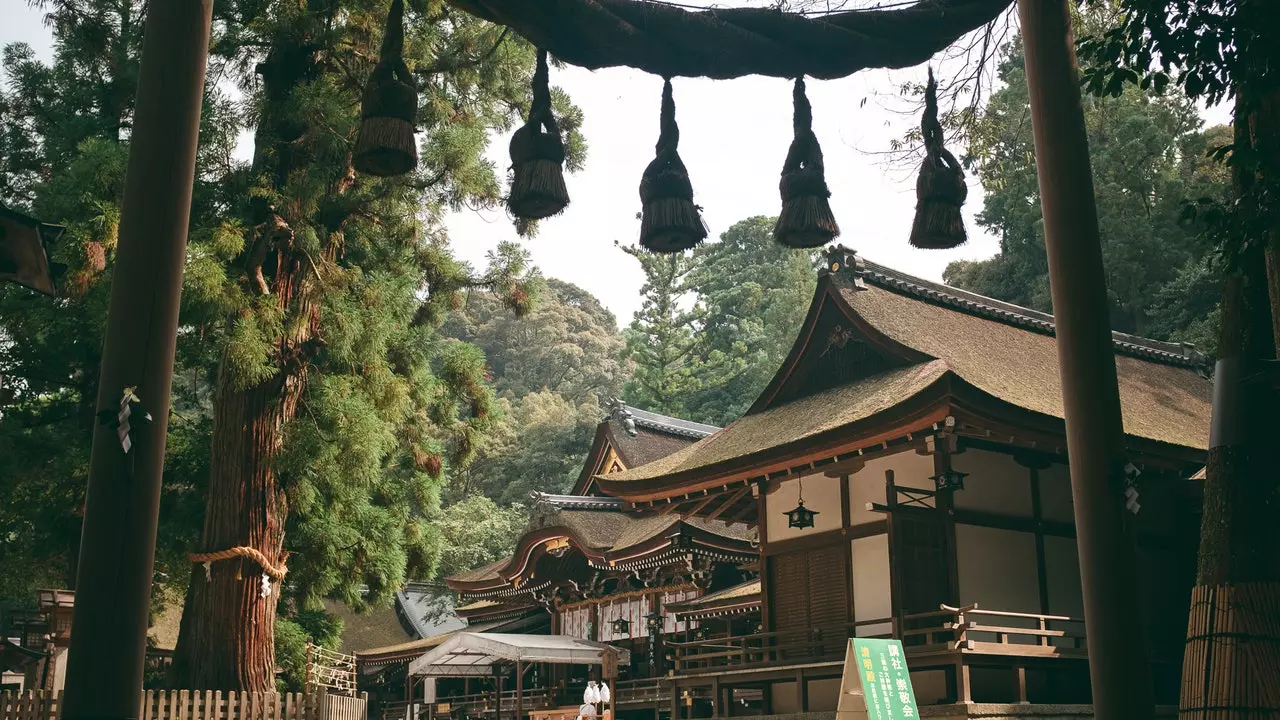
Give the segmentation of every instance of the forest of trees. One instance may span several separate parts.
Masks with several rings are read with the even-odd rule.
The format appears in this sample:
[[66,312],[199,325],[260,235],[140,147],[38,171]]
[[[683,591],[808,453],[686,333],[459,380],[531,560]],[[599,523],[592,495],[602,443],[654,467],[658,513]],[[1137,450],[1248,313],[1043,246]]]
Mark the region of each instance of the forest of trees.
[[[354,103],[377,43],[367,29],[381,25],[380,4],[335,0],[327,14],[266,13],[256,0],[221,2],[203,122],[157,557],[157,603],[187,600],[189,612],[178,653],[176,681],[197,687],[254,686],[243,669],[195,661],[230,610],[208,606],[203,569],[190,567],[187,551],[222,544],[239,531],[226,489],[249,480],[259,501],[272,506],[272,543],[292,554],[286,597],[262,620],[275,623],[275,658],[291,669],[307,636],[333,644],[342,628],[316,609],[320,598],[335,598],[357,608],[387,603],[404,581],[436,579],[498,558],[520,532],[530,491],[564,492],[572,485],[608,400],[723,426],[745,412],[789,350],[813,293],[817,255],[785,249],[772,240],[773,217],[749,217],[689,254],[659,255],[621,246],[644,269],[643,307],[623,324],[591,294],[565,281],[542,277],[517,244],[502,244],[482,269],[454,260],[442,216],[449,207],[495,205],[501,198],[502,182],[484,158],[488,130],[508,128],[526,104],[533,53],[527,44],[469,16],[421,3],[405,51],[430,79],[422,88],[426,140],[420,171],[399,181],[352,179],[348,149],[359,117]],[[65,297],[55,302],[0,285],[0,497],[0,604],[28,604],[36,587],[70,587],[75,573],[102,339],[140,44],[142,0],[50,0],[55,56],[45,64],[23,43],[4,48],[0,95],[0,201],[69,227],[56,259],[70,266]],[[1085,98],[1115,329],[1213,348],[1221,281],[1213,244],[1186,211],[1183,201],[1227,197],[1227,171],[1205,153],[1231,139],[1228,128],[1203,128],[1194,104],[1179,89],[1129,86],[1115,96]],[[1038,309],[1051,310],[1021,52],[1014,42],[1001,53],[1000,88],[972,123],[966,158],[986,190],[979,225],[1000,237],[999,255],[946,268],[947,282]],[[580,115],[557,90],[570,142],[570,168],[581,165]],[[242,129],[254,131],[253,160],[238,162],[232,152]],[[244,447],[243,427],[259,428],[263,446]]]

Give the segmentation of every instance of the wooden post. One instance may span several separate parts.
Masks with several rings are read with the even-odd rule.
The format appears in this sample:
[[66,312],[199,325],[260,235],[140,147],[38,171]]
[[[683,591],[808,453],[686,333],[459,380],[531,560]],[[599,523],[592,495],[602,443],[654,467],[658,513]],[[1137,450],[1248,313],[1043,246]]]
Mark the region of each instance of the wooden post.
[[1150,720],[1154,711],[1144,623],[1137,609],[1133,543],[1125,521],[1121,470],[1124,440],[1101,247],[1068,0],[1038,0],[1018,3],[1021,24],[1056,331],[1095,715],[1096,720]]
[[523,715],[523,673],[524,667],[522,661],[516,660],[516,672],[515,689],[516,694],[515,701],[515,716],[516,720],[521,720]]
[[105,423],[95,426],[77,573],[76,596],[62,716],[68,720],[136,718],[144,671],[147,630],[177,328],[213,0],[152,0],[147,14],[127,170],[95,411],[118,409],[126,387],[134,387],[142,409],[152,415],[149,424],[136,412],[130,434],[134,446],[125,454],[115,428]]
[[796,671],[795,675],[796,691],[796,705],[798,712],[803,713],[808,712],[808,698],[807,687],[805,677],[802,669]]

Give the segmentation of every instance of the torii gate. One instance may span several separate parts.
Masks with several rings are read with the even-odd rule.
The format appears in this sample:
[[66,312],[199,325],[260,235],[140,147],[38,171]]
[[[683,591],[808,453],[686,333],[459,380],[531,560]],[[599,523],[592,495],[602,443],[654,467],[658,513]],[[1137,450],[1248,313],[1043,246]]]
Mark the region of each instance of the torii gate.
[[[143,406],[155,409],[153,423],[133,430],[135,449],[126,462],[112,427],[95,429],[66,693],[63,718],[136,718],[142,673],[179,303],[213,0],[152,0],[148,15],[100,381],[99,409],[120,403],[123,388],[131,387]],[[1095,711],[1100,720],[1145,720],[1153,713],[1145,639],[1133,612],[1132,546],[1125,535],[1119,473],[1123,436],[1095,203],[1067,0],[1023,0],[1019,5],[1059,352]],[[779,76],[839,77],[869,67],[903,67],[919,63],[960,36],[1000,15],[1011,0],[926,0],[902,10],[849,11],[814,20],[768,10],[721,10],[698,13],[640,0],[448,0],[458,8],[507,25],[563,59],[590,67],[627,65],[662,74],[729,78],[757,72]],[[641,19],[644,32],[618,17]]]

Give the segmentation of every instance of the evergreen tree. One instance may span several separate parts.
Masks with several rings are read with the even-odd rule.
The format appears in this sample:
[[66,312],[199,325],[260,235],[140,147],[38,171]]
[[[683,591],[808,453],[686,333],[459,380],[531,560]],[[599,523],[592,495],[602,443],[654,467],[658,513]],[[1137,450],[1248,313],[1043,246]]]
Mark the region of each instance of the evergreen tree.
[[[1224,168],[1203,161],[1206,146],[1224,140],[1223,128],[1200,132],[1201,121],[1192,102],[1179,92],[1131,87],[1115,96],[1083,98],[1113,325],[1118,330],[1168,339],[1193,341],[1212,349],[1212,334],[1206,331],[1214,306],[1195,299],[1216,293],[1216,277],[1206,271],[1206,261],[1213,248],[1197,224],[1184,222],[1183,201],[1201,197],[1223,198],[1227,186]],[[977,224],[999,235],[1001,252],[989,260],[952,262],[943,275],[947,283],[1050,313],[1051,307],[1026,79],[1020,41],[1016,40],[1004,47],[998,74],[1003,85],[970,126],[968,160],[975,166],[986,193]],[[1084,16],[1086,26],[1107,20],[1101,12]]]
[[773,240],[772,231],[776,218],[756,216],[735,223],[714,242],[697,247],[685,285],[696,297],[699,311],[697,376],[699,388],[685,404],[691,416],[712,424],[724,425],[742,416],[766,386],[791,349],[811,301],[816,283],[816,253],[788,249]]
[[[253,163],[232,170],[222,184],[225,220],[202,234],[193,251],[190,321],[201,333],[222,338],[213,399],[213,451],[201,552],[250,545],[276,563],[294,553],[289,583],[304,608],[320,597],[338,597],[353,606],[387,601],[408,576],[430,577],[441,552],[438,501],[442,477],[472,460],[480,437],[492,425],[492,390],[485,384],[483,355],[475,346],[441,337],[438,326],[466,288],[498,292],[516,313],[527,312],[533,296],[522,251],[502,245],[483,276],[451,258],[439,219],[446,207],[497,203],[501,186],[483,155],[489,130],[508,128],[527,101],[532,49],[493,26],[437,4],[409,4],[405,57],[420,79],[420,125],[425,131],[421,167],[410,177],[383,181],[354,174],[349,161],[358,121],[358,99],[375,57],[386,4],[336,0],[291,4],[243,0],[220,5],[213,51],[216,69],[238,78],[256,131]],[[272,632],[279,589],[259,595],[260,568],[247,560],[214,563],[211,576],[195,566],[173,667],[174,682],[182,687],[268,690],[274,686]]]
[[[276,563],[288,552],[290,607],[304,610],[326,595],[356,605],[385,602],[408,575],[430,577],[441,551],[438,498],[443,479],[467,463],[494,419],[480,351],[442,336],[437,327],[465,289],[482,288],[500,294],[514,312],[527,312],[534,298],[523,253],[510,244],[499,249],[482,275],[451,258],[440,220],[446,208],[497,203],[502,186],[483,154],[488,131],[507,129],[527,105],[532,49],[499,29],[437,5],[411,4],[407,56],[421,79],[422,168],[411,177],[387,181],[355,176],[349,168],[361,90],[375,57],[387,4],[347,2],[268,3],[247,1],[218,3],[210,80],[235,80],[246,97],[233,103],[210,87],[204,114],[182,319],[158,573],[191,581],[172,680],[184,687],[260,690],[274,689],[273,635],[281,586],[261,598],[257,564],[239,560],[212,563],[210,578],[184,558],[187,549],[209,551],[250,545]],[[0,370],[7,400],[0,422],[4,491],[22,503],[0,509],[5,567],[30,568],[33,584],[51,573],[72,579],[97,373],[129,123],[143,3],[61,0],[49,4],[56,42],[55,60],[45,67],[21,44],[5,50],[6,90],[0,98],[3,202],[70,227],[54,258],[71,265],[66,298],[51,302],[7,285],[0,290]],[[557,90],[573,166],[582,159],[577,113]],[[232,157],[241,126],[255,130],[254,159],[245,165]],[[203,536],[198,543],[201,498],[208,487]]]
[[[145,3],[115,0],[59,0],[45,5],[53,40],[53,57],[48,65],[37,60],[31,46],[18,42],[4,48],[0,77],[0,202],[68,229],[54,248],[53,260],[70,266],[56,301],[10,284],[0,284],[0,498],[0,568],[0,602],[30,603],[36,587],[74,587],[91,438],[96,424],[97,383],[111,267],[114,261],[119,202],[122,194]],[[209,454],[207,416],[185,382],[177,382],[174,395],[175,420],[171,422],[156,562],[158,580],[187,577],[186,551],[198,528]],[[208,210],[206,176],[216,171],[217,148],[233,145],[237,123],[225,98],[212,90],[207,96],[201,138],[206,150],[199,156],[194,218],[206,217]]]
[[700,387],[695,372],[697,343],[694,334],[697,313],[681,305],[687,294],[685,282],[693,261],[691,253],[669,254],[652,253],[636,247],[622,247],[623,251],[636,258],[645,273],[646,281],[641,289],[643,303],[625,332],[626,342],[625,357],[634,364],[633,375],[624,388],[624,398],[630,404],[650,411],[687,418],[686,400]]

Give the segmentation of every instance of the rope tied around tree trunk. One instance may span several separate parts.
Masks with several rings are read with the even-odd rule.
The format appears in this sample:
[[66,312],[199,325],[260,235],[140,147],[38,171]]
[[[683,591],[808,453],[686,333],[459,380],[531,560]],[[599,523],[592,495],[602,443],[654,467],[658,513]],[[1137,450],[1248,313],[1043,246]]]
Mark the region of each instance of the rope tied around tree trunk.
[[922,117],[921,132],[926,153],[917,182],[917,205],[915,218],[909,241],[914,247],[930,249],[947,249],[957,247],[967,240],[960,208],[968,195],[964,171],[954,155],[943,146],[944,132],[938,117],[937,84],[930,66],[925,93],[925,106]]
[[693,191],[687,170],[678,153],[679,131],[676,121],[671,78],[665,78],[663,88],[660,115],[660,133],[655,148],[655,157],[643,172],[639,192],[643,206],[640,245],[655,252],[679,252],[696,246],[706,237],[707,232],[699,214],[700,208],[693,203]]
[[206,553],[190,553],[189,558],[193,563],[203,564],[238,558],[249,559],[259,565],[267,576],[278,582],[284,578],[288,571],[286,564],[288,553],[283,554],[278,565],[271,563],[262,552],[254,548],[245,546],[237,546],[224,550]]
[[562,137],[553,113],[549,81],[548,52],[540,49],[537,54],[536,66],[532,81],[532,99],[526,123],[514,133],[509,148],[512,165],[512,185],[507,205],[516,219],[535,220],[558,214],[568,205],[569,198],[563,177],[563,165],[565,153]]
[[812,107],[807,98],[804,77],[797,77],[793,91],[794,112],[793,117],[794,137],[785,160],[779,185],[782,207],[774,231],[775,239],[782,244],[794,248],[820,247],[838,236],[840,231],[829,205],[830,192],[826,183],[822,151],[812,127]]

